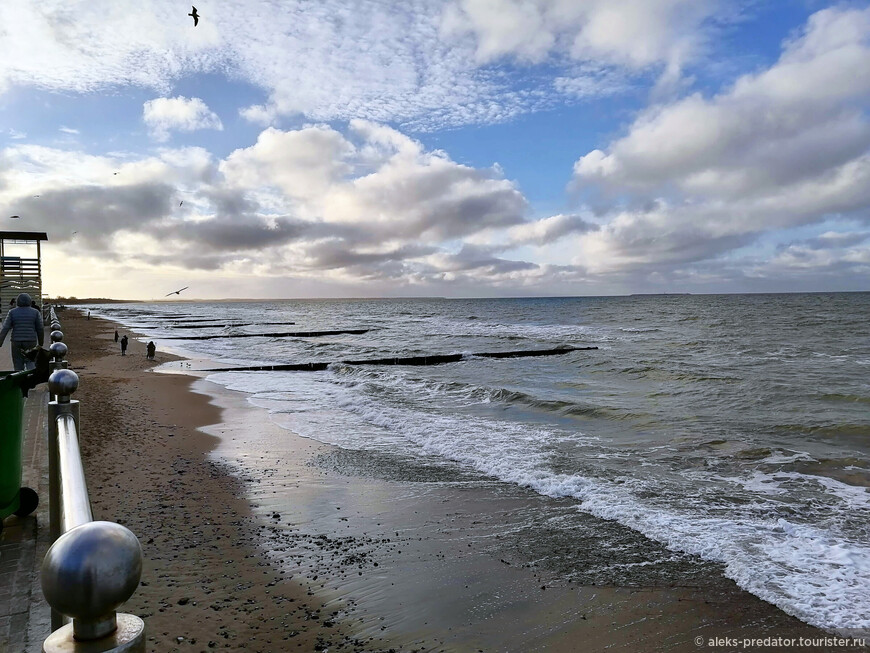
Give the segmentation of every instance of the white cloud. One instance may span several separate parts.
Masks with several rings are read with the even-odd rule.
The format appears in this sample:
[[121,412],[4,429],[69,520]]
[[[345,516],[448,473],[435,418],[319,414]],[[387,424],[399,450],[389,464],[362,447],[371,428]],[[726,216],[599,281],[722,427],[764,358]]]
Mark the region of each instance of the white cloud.
[[[705,21],[719,6],[718,0],[481,0],[386,3],[376,0],[287,1],[277,6],[266,0],[232,0],[200,10],[202,17],[197,28],[177,3],[161,0],[146,3],[116,2],[107,7],[84,0],[20,0],[0,3],[0,92],[13,85],[86,93],[132,85],[168,94],[177,80],[203,72],[223,74],[263,90],[265,101],[251,93],[250,105],[239,108],[245,118],[268,127],[281,115],[301,115],[312,121],[363,119],[412,125],[421,129],[478,122],[501,121],[551,104],[553,97],[587,98],[597,93],[612,93],[620,87],[596,74],[564,65],[564,57],[605,67],[680,66],[704,40]],[[563,69],[559,85],[535,76],[535,69],[521,67],[504,77],[485,64],[502,55],[518,56],[525,62],[544,61]]]
[[389,127],[365,121],[352,121],[348,137],[325,125],[309,126],[296,131],[264,130],[254,146],[233,152],[220,167],[228,182],[238,189],[269,185],[279,188],[301,217],[356,229],[360,239],[425,239],[434,241],[466,235],[491,227],[518,223],[526,209],[526,201],[508,180],[501,179],[497,172],[475,169],[455,163],[444,152],[426,152],[418,142]]
[[78,135],[80,134],[80,130],[63,126],[62,126],[58,129],[63,133],[73,135]]
[[270,108],[263,105],[250,105],[239,110],[239,115],[251,122],[263,126],[269,126],[277,119],[278,114],[274,107]]
[[214,28],[206,25],[204,30],[191,33],[179,14],[177,5],[167,2],[98,4],[81,0],[20,0],[0,3],[0,23],[4,28],[0,42],[0,90],[12,84],[25,84],[47,89],[88,92],[111,86],[132,84],[163,90],[168,89],[168,80],[177,77],[185,68],[194,71],[210,65],[207,58],[214,57]]
[[845,289],[854,290],[866,290],[866,281],[870,273],[870,232],[863,230],[853,231],[826,232],[814,237],[790,242],[778,248],[773,256],[748,267],[748,274],[758,279],[789,279],[793,284],[797,280],[805,286],[824,288],[827,283],[836,283]]
[[630,87],[629,78],[615,69],[598,67],[582,66],[569,75],[556,77],[553,81],[553,86],[558,92],[567,96],[583,99],[607,97],[627,91]]
[[655,106],[642,113],[625,137],[610,145],[608,154],[597,150],[581,158],[574,169],[580,180],[600,182],[622,188],[655,188],[666,182],[679,186],[682,191],[737,196],[774,184],[787,183],[830,168],[832,164],[846,162],[864,151],[870,143],[868,123],[858,108],[870,91],[870,11],[826,10],[812,17],[805,36],[789,44],[777,64],[762,73],[741,77],[731,89],[708,100],[697,93],[674,104]]
[[441,29],[448,35],[472,34],[476,43],[476,54],[479,61],[486,62],[508,55],[531,61],[542,61],[553,51],[564,51],[574,58],[636,68],[662,63],[678,67],[697,50],[703,39],[702,24],[720,8],[716,0],[455,0],[446,8]]
[[438,125],[504,120],[521,112],[538,100],[529,95],[506,94],[507,84],[479,71],[467,46],[443,41],[438,32],[441,10],[441,2],[387,3],[365,0],[354,2],[331,0],[290,7],[272,16],[269,26],[249,21],[247,4],[233,13],[235,37],[247,45],[232,58],[242,77],[266,90],[269,100],[242,108],[241,116],[258,124],[269,125],[280,115],[300,115],[315,122],[361,118],[378,122],[412,123],[423,130]]
[[596,230],[597,226],[589,222],[579,215],[568,215],[560,214],[512,227],[507,231],[509,246],[516,246],[528,244],[543,245],[548,245],[570,234],[583,233]]
[[145,101],[143,109],[143,118],[153,137],[159,141],[166,141],[169,137],[169,132],[174,130],[188,132],[200,129],[211,129],[222,130],[223,126],[218,116],[208,108],[204,101],[199,98],[188,98],[179,96],[172,98],[163,97]]
[[[461,255],[448,253],[463,238],[484,231],[520,224],[527,207],[522,194],[495,170],[479,170],[456,163],[444,152],[426,150],[420,143],[387,126],[356,120],[346,135],[322,124],[289,131],[266,128],[252,146],[236,150],[219,162],[201,148],[163,148],[152,156],[95,156],[76,151],[24,145],[0,150],[0,212],[14,207],[31,228],[51,231],[53,242],[69,239],[75,230],[83,256],[100,253],[108,259],[148,270],[168,266],[202,270],[219,270],[230,276],[250,271],[255,258],[258,274],[329,277],[355,283],[365,279],[414,283],[440,278],[439,259],[456,274],[506,279],[538,268],[535,263],[502,259],[486,248],[467,246]],[[444,250],[442,259],[431,257]]]
[[709,259],[741,245],[767,230],[820,222],[832,214],[870,214],[870,123],[863,108],[870,97],[870,9],[823,9],[811,17],[804,32],[786,43],[779,61],[766,70],[741,77],[730,88],[709,99],[697,93],[673,103],[654,106],[642,112],[626,133],[603,150],[589,152],[575,163],[575,183],[585,190],[596,190],[615,207],[603,229],[583,236],[583,259],[596,269],[614,269]]
[[[200,8],[201,18],[196,28],[178,3],[161,0],[147,3],[117,2],[108,7],[83,0],[20,0],[0,3],[0,92],[14,84],[87,93],[112,87],[135,85],[167,93],[177,79],[202,72],[214,72],[240,79],[266,91],[268,102],[243,110],[244,116],[269,124],[268,117],[277,114],[303,114],[314,121],[362,117],[378,120],[428,120],[430,116],[461,123],[492,114],[491,104],[496,102],[496,87],[476,71],[466,50],[442,43],[438,33],[441,3],[384,3],[373,0],[274,3],[263,0],[237,0]],[[520,103],[517,99],[498,101],[500,113],[513,114]]]
[[294,131],[285,131],[269,128],[260,134],[254,146],[233,151],[221,165],[221,169],[229,183],[235,187],[253,188],[263,184],[276,186],[289,197],[313,201],[328,191],[348,169],[345,159],[353,153],[353,146],[337,132],[328,127],[311,126]]

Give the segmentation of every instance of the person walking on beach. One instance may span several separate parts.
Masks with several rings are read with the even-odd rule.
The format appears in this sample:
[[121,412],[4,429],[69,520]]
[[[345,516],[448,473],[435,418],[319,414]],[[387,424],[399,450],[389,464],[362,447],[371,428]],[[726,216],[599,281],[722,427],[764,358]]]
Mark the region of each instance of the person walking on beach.
[[119,340],[119,334],[117,330],[118,329],[115,329],[114,334],[114,340],[117,344]]
[[19,371],[26,369],[33,369],[35,364],[25,358],[24,352],[38,346],[42,346],[44,339],[44,325],[41,313],[32,307],[31,297],[26,293],[20,293],[16,300],[16,307],[9,311],[0,330],[0,348],[11,330],[10,344],[14,370]]
[[146,358],[150,360],[154,360],[155,353],[156,351],[156,347],[153,341],[149,341],[146,348],[147,353]]
[[124,356],[126,355],[126,351],[128,343],[128,338],[125,334],[120,340],[121,353],[123,357]]

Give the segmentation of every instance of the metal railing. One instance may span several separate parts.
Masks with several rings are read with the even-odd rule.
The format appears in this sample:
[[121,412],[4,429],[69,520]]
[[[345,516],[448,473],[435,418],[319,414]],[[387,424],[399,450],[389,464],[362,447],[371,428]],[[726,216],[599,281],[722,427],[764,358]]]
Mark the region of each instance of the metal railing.
[[52,609],[52,632],[43,644],[43,653],[145,653],[145,623],[137,616],[116,612],[117,608],[131,597],[139,583],[142,567],[142,553],[139,541],[131,531],[117,523],[93,520],[79,446],[79,402],[69,397],[78,387],[78,377],[63,359],[68,351],[53,306],[50,310],[52,344],[49,349],[54,369],[48,381],[51,400],[48,405],[49,445],[50,518],[52,543],[41,566],[41,582],[44,595]]

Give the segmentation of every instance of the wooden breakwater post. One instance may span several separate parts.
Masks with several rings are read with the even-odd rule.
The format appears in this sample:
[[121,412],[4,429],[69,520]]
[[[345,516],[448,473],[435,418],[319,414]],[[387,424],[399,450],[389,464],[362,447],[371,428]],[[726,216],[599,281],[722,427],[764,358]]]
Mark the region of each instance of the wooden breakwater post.
[[200,335],[198,336],[169,336],[161,338],[161,340],[206,340],[228,338],[273,337],[271,338],[286,337],[317,337],[346,334],[362,334],[367,333],[370,329],[345,329],[343,330],[305,331],[274,333],[235,334]]

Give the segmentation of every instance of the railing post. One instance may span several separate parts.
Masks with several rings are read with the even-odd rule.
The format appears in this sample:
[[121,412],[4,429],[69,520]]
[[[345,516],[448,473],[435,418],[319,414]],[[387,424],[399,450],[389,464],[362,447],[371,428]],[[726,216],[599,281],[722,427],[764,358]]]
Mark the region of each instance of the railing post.
[[68,352],[67,346],[62,342],[63,338],[63,333],[58,329],[56,329],[51,332],[50,336],[52,343],[49,347],[49,352],[51,356],[51,363],[54,369],[67,368],[69,364],[64,359]]
[[72,529],[55,542],[45,556],[41,571],[42,589],[47,601],[60,612],[73,618],[73,622],[55,631],[44,641],[42,653],[145,653],[145,633],[144,622],[133,614],[116,614],[115,609],[128,600],[139,584],[142,560],[141,547],[135,535],[123,526],[112,522],[92,521]]

